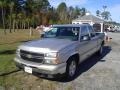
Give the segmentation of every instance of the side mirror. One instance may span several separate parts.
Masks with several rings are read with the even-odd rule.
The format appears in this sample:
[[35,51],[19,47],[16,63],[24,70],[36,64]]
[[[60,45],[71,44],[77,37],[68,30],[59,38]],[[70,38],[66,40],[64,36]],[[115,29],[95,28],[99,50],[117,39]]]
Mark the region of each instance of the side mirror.
[[90,36],[86,35],[88,36],[83,36],[81,37],[81,41],[89,41],[90,40]]

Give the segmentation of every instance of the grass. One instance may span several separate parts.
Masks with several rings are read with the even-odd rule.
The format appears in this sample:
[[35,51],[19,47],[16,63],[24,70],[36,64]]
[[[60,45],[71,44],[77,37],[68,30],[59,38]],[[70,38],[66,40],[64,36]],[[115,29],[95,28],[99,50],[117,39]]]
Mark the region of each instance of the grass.
[[10,33],[9,33],[6,35],[2,34],[2,33],[1,31],[0,38],[0,74],[3,73],[9,72],[15,70],[16,68],[14,64],[13,60],[15,56],[15,53],[17,46],[25,41],[26,41],[39,38],[39,34],[36,34],[38,33],[34,31],[33,36],[30,36],[29,34],[29,30],[19,30],[18,32]]
[[[1,29],[0,31],[0,75],[4,73],[6,73],[16,70],[16,67],[13,60],[15,56],[16,48],[22,43],[26,41],[35,39],[39,38],[39,36],[38,32],[34,30],[33,34],[31,37],[29,34],[29,30],[20,30],[16,32],[12,33],[7,33],[7,35],[4,35],[3,31]],[[1,83],[1,78],[0,81]]]
[[16,32],[11,33],[7,33],[7,35],[4,35],[3,30],[0,30],[0,45],[6,44],[19,43],[23,41],[34,39],[39,38],[39,33],[37,31],[33,30],[33,35],[31,36],[30,37],[29,30],[19,30]]

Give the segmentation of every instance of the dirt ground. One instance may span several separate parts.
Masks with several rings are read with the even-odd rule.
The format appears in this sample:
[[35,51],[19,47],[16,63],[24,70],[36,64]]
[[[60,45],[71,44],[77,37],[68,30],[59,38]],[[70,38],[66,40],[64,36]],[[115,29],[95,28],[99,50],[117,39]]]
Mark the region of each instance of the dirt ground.
[[[107,43],[104,48],[104,52],[102,56],[100,57],[94,55],[90,58],[81,64],[79,66],[79,70],[78,68],[77,73],[74,79],[70,81],[62,80],[51,80],[27,74],[22,71],[20,71],[16,73],[11,74],[7,77],[6,78],[10,77],[10,75],[13,80],[15,79],[17,82],[14,83],[14,85],[10,85],[12,86],[7,88],[7,85],[5,88],[1,87],[0,86],[0,90],[37,90],[120,90],[120,33],[108,33],[108,35],[113,39]],[[10,83],[9,81],[8,83]]]

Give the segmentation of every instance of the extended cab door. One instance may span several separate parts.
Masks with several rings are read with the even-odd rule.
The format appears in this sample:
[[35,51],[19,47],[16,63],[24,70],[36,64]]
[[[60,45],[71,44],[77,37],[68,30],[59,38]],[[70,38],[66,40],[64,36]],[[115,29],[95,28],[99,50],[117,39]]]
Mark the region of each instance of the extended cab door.
[[97,37],[95,32],[91,26],[88,26],[88,28],[90,35],[90,40],[89,45],[90,49],[89,53],[90,51],[90,55],[91,55],[96,52],[98,45],[97,46],[98,37]]
[[90,36],[87,25],[82,25],[84,26],[81,26],[80,39],[79,51],[80,57],[80,61],[82,61],[86,59],[89,55],[89,51],[91,48],[90,44],[89,46],[90,42]]

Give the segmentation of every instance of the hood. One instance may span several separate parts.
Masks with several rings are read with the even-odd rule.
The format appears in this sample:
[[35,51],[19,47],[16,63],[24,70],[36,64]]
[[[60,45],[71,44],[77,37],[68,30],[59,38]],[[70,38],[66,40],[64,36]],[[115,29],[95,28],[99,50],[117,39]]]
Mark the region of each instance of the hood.
[[49,38],[44,38],[46,39],[37,40],[28,42],[20,46],[21,49],[26,49],[30,51],[31,51],[31,48],[33,52],[34,50],[37,51],[42,51],[43,52],[44,51],[49,52],[50,51],[57,52],[63,48],[64,48],[69,45],[73,44],[73,43],[77,41],[72,41],[67,39],[63,39]]

